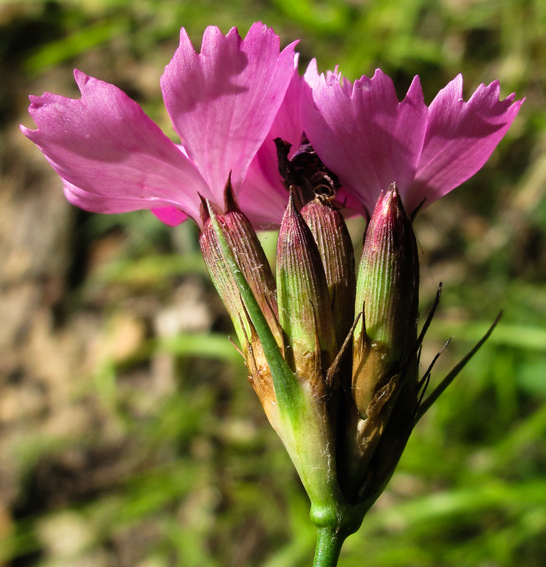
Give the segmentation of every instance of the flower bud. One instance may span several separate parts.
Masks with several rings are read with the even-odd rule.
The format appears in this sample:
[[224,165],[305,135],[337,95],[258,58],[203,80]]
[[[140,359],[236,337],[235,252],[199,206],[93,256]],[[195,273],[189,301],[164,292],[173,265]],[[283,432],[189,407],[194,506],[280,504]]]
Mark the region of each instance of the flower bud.
[[[223,254],[207,208],[204,206],[202,212],[204,228],[200,236],[200,244],[205,262],[214,284],[229,313],[238,337],[249,373],[249,378],[271,422],[276,421],[275,411],[276,400],[269,367],[259,340],[230,269]],[[225,190],[225,214],[216,215],[217,221],[240,269],[248,283],[281,351],[283,350],[283,334],[278,320],[274,278],[264,252],[254,230],[246,217],[238,208],[233,196],[230,180]]]
[[324,375],[335,358],[337,351],[328,287],[320,254],[312,234],[301,215],[296,209],[291,195],[281,224],[277,250],[277,286],[280,324],[289,342],[285,355],[287,362],[300,378],[312,384],[316,395],[324,394]]
[[366,232],[364,247],[358,276],[356,304],[358,309],[363,309],[362,321],[355,328],[353,349],[353,388],[356,405],[362,418],[366,419],[373,410],[375,399],[382,388],[386,388],[394,376],[400,373],[405,362],[417,339],[418,295],[419,272],[417,246],[411,223],[403,208],[396,186],[394,184],[379,199]]
[[344,220],[340,212],[328,203],[317,199],[306,204],[302,209],[301,214],[312,233],[318,248],[324,268],[329,294],[337,345],[341,346],[349,333],[354,317],[355,291],[355,270],[353,249],[351,239]]

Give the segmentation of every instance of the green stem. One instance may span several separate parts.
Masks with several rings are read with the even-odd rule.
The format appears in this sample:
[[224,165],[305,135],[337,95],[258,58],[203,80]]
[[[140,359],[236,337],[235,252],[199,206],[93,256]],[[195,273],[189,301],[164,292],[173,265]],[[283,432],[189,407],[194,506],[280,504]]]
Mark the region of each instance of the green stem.
[[342,546],[346,537],[346,535],[335,531],[329,528],[319,528],[317,535],[317,542],[313,567],[336,567]]

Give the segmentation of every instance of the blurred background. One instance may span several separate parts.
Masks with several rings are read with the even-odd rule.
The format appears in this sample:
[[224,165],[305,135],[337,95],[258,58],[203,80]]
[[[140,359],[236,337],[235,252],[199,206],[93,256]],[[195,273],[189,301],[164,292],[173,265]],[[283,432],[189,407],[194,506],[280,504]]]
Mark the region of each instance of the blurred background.
[[[546,562],[546,217],[546,2],[539,0],[137,0],[31,1],[0,3],[0,566],[58,567],[294,567],[310,565],[315,535],[307,517],[309,505],[287,455],[266,421],[239,357],[227,338],[232,326],[207,276],[199,253],[196,228],[190,224],[168,229],[147,212],[108,216],[91,215],[73,208],[64,199],[60,182],[39,151],[19,132],[19,123],[34,126],[27,114],[28,95],[47,91],[78,97],[71,70],[75,67],[124,89],[169,135],[173,133],[160,96],[159,78],[177,46],[179,27],[185,26],[197,49],[206,25],[217,24],[225,34],[235,24],[243,35],[256,19],[274,27],[284,45],[300,37],[301,69],[315,56],[322,72],[337,65],[352,80],[379,67],[391,75],[402,98],[415,74],[420,74],[427,102],[460,71],[464,74],[466,98],[481,84],[500,79],[503,98],[512,92],[527,99],[513,127],[480,173],[419,216],[415,224],[422,256],[421,313],[427,313],[439,281],[445,282],[441,305],[427,338],[422,359],[425,366],[450,336],[454,337],[432,377],[437,382],[479,339],[501,308],[505,315],[492,337],[416,429],[393,480],[358,532],[345,543],[341,567],[542,567]],[[276,237],[267,232],[262,241],[273,259]],[[360,249],[364,227],[353,222],[355,248]]]

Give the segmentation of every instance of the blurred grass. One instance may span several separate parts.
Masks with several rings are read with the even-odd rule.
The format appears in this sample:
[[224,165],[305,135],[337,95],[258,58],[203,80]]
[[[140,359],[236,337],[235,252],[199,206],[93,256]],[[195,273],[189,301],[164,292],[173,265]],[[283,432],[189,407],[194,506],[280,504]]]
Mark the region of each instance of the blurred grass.
[[[546,218],[544,151],[546,147],[546,3],[541,0],[243,0],[231,1],[88,0],[68,2],[29,1],[0,2],[0,63],[4,84],[0,97],[0,123],[6,124],[23,108],[26,92],[55,91],[60,75],[65,86],[75,65],[129,91],[168,132],[157,81],[176,46],[179,27],[184,25],[197,46],[204,27],[217,23],[225,33],[234,24],[244,33],[255,19],[274,26],[285,44],[299,37],[303,63],[316,56],[321,70],[338,65],[352,79],[379,66],[393,77],[401,97],[415,73],[421,76],[427,102],[457,73],[463,72],[467,95],[480,83],[500,79],[503,97],[514,91],[528,98],[513,128],[480,174],[420,216],[416,228],[423,252],[423,313],[431,301],[437,281],[444,280],[444,298],[431,329],[424,364],[452,334],[454,338],[432,378],[437,381],[478,339],[501,308],[505,317],[487,344],[424,419],[413,436],[391,485],[342,554],[341,566],[395,567],[456,566],[540,567],[546,563]],[[110,442],[97,431],[58,438],[39,432],[20,440],[14,459],[22,473],[13,533],[0,545],[0,561],[7,565],[183,566],[239,566],[296,567],[310,564],[314,533],[307,520],[307,503],[281,445],[266,424],[236,351],[226,338],[229,329],[220,313],[213,334],[185,334],[144,341],[139,351],[121,360],[107,359],[98,365],[81,398],[92,401],[118,430],[120,465],[114,480],[88,474],[91,487],[72,499],[40,499],[38,480],[45,464],[80,446],[100,461]],[[123,248],[112,260],[75,277],[68,308],[73,311],[100,307],[109,315],[121,309],[118,299],[139,295],[167,297],[178,281],[205,274],[192,228],[167,229],[144,212],[131,215],[83,216],[77,224],[77,250],[87,251],[111,233],[123,235]],[[163,354],[175,360],[177,381],[173,392],[156,398],[130,381]],[[80,521],[88,535],[70,556],[51,545],[46,526],[58,526],[59,539]],[[129,547],[135,555],[123,556],[117,550]]]

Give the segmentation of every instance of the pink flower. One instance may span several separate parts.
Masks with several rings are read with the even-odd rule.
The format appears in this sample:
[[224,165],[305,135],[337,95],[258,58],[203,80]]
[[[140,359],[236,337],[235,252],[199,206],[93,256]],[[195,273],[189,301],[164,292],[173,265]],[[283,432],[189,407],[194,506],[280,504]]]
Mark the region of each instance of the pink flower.
[[[137,104],[116,87],[75,70],[75,78],[82,95],[77,101],[49,93],[31,98],[29,111],[37,126],[36,131],[22,127],[23,133],[37,145],[63,180],[65,193],[70,202],[88,211],[107,213],[116,213],[149,208],[166,224],[175,225],[190,217],[199,223],[200,195],[222,207],[224,187],[230,173],[235,192],[240,191],[250,165],[272,126],[296,69],[296,57],[293,43],[280,53],[279,39],[272,30],[256,22],[242,41],[235,27],[224,37],[217,27],[206,28],[200,54],[195,52],[185,31],[181,30],[180,45],[160,81],[166,107],[183,145],[178,146],[169,140]],[[285,188],[261,185],[242,199],[250,199],[266,208],[268,200],[279,200],[276,191],[282,192],[283,202],[287,200]]]
[[352,84],[336,72],[319,75],[313,61],[302,79],[297,73],[297,57],[292,44],[280,52],[278,36],[260,23],[255,23],[243,41],[234,27],[225,37],[215,26],[206,29],[199,55],[182,28],[179,47],[161,79],[164,101],[182,145],[176,145],[146,116],[138,104],[114,86],[74,71],[82,97],[76,100],[48,93],[31,99],[29,111],[38,126],[36,130],[21,127],[24,134],[37,144],[64,182],[65,193],[70,202],[86,210],[109,214],[149,208],[165,223],[175,225],[191,217],[199,224],[200,195],[222,209],[224,188],[229,174],[241,208],[256,227],[279,226],[288,199],[279,173],[274,138],[279,137],[292,144],[292,153],[298,149],[303,131],[326,166],[339,176],[342,186],[337,195],[337,202],[345,205],[347,214],[371,212],[381,192],[395,181],[406,208],[411,214],[422,202],[427,206],[456,187],[480,169],[514,120],[522,101],[514,101],[514,94],[499,102],[499,84],[481,85],[467,103],[462,99],[462,79],[459,75],[441,91],[427,109],[417,76],[403,101],[399,103],[391,80],[378,70],[372,79],[364,77]]
[[305,74],[310,104],[304,105],[304,127],[308,138],[325,165],[338,175],[344,188],[358,198],[367,211],[371,213],[380,194],[395,181],[407,212],[411,214],[421,203],[426,207],[458,186],[474,174],[482,167],[511,125],[523,101],[515,101],[514,93],[502,101],[499,100],[500,84],[496,81],[487,86],[480,85],[468,102],[464,101],[462,91],[462,75],[458,76],[440,91],[429,107],[425,105],[419,79],[415,77],[403,101],[399,102],[391,79],[378,69],[371,78],[364,76],[353,84],[334,73],[319,75],[314,60]]

